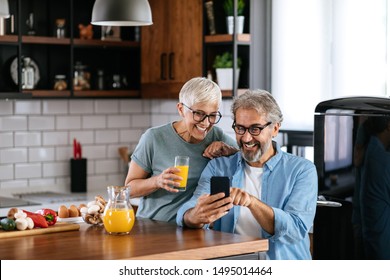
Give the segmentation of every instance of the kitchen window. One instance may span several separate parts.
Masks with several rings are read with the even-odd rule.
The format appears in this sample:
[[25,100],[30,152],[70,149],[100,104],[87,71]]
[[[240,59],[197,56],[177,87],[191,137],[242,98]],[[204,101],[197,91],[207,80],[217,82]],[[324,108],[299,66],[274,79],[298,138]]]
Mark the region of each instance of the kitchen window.
[[284,114],[283,129],[312,131],[314,126],[314,114],[315,106],[321,101],[334,98],[348,96],[390,96],[390,53],[389,34],[390,26],[388,17],[390,9],[386,0],[272,0],[272,18],[271,91],[277,100]]

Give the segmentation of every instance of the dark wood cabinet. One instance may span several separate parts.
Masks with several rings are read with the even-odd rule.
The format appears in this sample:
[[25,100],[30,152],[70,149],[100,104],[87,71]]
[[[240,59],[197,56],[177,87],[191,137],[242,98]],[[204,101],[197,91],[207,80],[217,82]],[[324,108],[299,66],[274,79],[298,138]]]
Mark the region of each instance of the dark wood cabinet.
[[178,93],[185,82],[194,77],[202,76],[203,40],[203,0],[149,0],[152,11],[153,19],[153,25],[142,27],[141,44],[141,94],[143,98],[178,98]]
[[[5,34],[0,36],[0,98],[7,93],[14,93],[13,96],[23,98],[28,96],[35,97],[138,97],[140,93],[140,44],[136,37],[137,27],[119,27],[102,40],[102,27],[96,25],[92,27],[93,34],[91,39],[80,39],[79,24],[86,26],[90,23],[94,0],[9,0],[11,19],[5,19]],[[23,57],[30,57],[34,64],[35,74],[38,78],[34,89],[23,89],[21,81],[23,64]],[[83,70],[89,78],[89,87],[81,90],[74,86],[75,73],[77,64],[83,65]],[[67,90],[54,90],[55,78],[59,75],[65,76],[67,84]],[[65,36],[61,38],[57,37],[57,19],[61,19],[65,24],[63,28]],[[119,76],[120,86],[113,86],[113,76]]]

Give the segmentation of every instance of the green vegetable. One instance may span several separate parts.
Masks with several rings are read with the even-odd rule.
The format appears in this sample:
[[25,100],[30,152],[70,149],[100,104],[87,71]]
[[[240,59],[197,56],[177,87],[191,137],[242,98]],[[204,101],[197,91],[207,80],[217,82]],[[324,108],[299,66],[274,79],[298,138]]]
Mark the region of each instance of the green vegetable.
[[16,227],[15,221],[12,219],[7,218],[3,218],[0,222],[1,226],[2,229],[6,231],[10,231],[15,229]]

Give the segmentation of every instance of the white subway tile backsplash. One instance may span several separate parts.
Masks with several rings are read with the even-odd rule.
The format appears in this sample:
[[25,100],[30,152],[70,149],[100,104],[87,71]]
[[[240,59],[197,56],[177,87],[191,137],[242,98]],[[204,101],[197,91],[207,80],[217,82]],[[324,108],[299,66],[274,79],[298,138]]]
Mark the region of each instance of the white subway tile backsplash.
[[143,111],[143,100],[139,99],[140,100],[127,100],[120,102],[120,113],[126,114],[135,113],[142,113]]
[[144,132],[146,130],[140,129],[129,129],[127,130],[121,130],[120,133],[120,141],[118,142],[125,143],[129,143],[133,142],[138,143],[141,136]]
[[[70,160],[73,156],[73,137],[82,143],[83,157],[87,159],[87,190],[97,191],[106,194],[106,185],[123,185],[127,172],[127,165],[119,158],[118,147],[127,146],[130,153],[134,150],[142,134],[148,128],[152,126],[161,125],[180,119],[176,107],[177,100],[108,99],[68,100],[50,100],[34,100],[0,101],[0,189],[31,188],[33,191],[45,185],[50,190],[52,186],[59,187],[66,191],[70,191]],[[231,123],[225,119],[226,113],[223,120],[219,125],[232,133]],[[223,109],[230,106],[231,101],[224,102]]]
[[150,107],[151,113],[160,113],[161,111],[161,106],[160,106],[162,101],[157,99],[154,99],[150,100]]
[[21,179],[38,178],[42,177],[42,168],[41,163],[28,163],[24,164],[16,164],[15,167],[15,178],[17,179]]
[[55,117],[51,116],[30,116],[29,119],[29,130],[43,130],[41,131],[50,130],[54,130],[55,128]]
[[39,132],[15,132],[15,147],[23,147],[36,146],[40,146],[41,144],[41,133]]
[[128,144],[124,143],[120,143],[122,144],[109,145],[107,151],[107,158],[115,159],[119,159],[120,157],[118,150],[121,147],[127,147],[128,149]]
[[117,100],[95,100],[95,114],[106,114],[115,113],[113,114],[119,113],[119,101]]
[[55,162],[51,163],[43,163],[43,177],[49,177],[62,176],[66,176],[70,175],[70,162]]
[[177,114],[177,103],[180,101],[176,100],[160,100],[159,108],[159,112],[165,114]]
[[30,148],[29,151],[29,162],[35,162],[54,161],[55,159],[55,148],[51,147],[52,148]]
[[20,163],[27,162],[27,148],[11,148],[13,149],[8,149],[0,150],[0,162],[1,164],[12,163]]
[[4,100],[0,100],[0,115],[9,115],[13,114],[13,103],[12,101]]
[[106,117],[104,116],[97,115],[95,116],[82,116],[82,128],[87,129],[91,129],[104,128],[108,127],[106,125]]
[[68,191],[69,192],[71,191],[70,186],[70,177],[68,176],[66,177],[57,177],[55,178],[55,182],[56,186],[63,186],[64,191]]
[[126,176],[126,173],[122,174],[112,174],[114,175],[109,174],[107,180],[109,183],[110,181],[109,185],[120,185],[118,186],[124,185]]
[[73,143],[73,140],[76,139],[81,145],[82,146],[86,144],[93,144],[94,142],[94,131],[90,130],[84,131],[86,130],[83,130],[79,131],[70,131],[69,134],[69,143]]
[[91,159],[103,159],[107,157],[107,147],[104,145],[97,145],[89,146],[89,145],[83,147],[83,157],[87,158],[88,160]]
[[56,183],[54,178],[49,178],[43,179],[39,178],[41,179],[29,179],[29,186],[35,186],[40,187],[44,186],[53,187]]
[[131,126],[128,126],[128,128],[130,127],[134,128],[141,127],[149,127],[151,123],[151,120],[150,115],[146,114],[142,114],[138,115],[133,115],[131,118]]
[[[156,114],[151,116],[151,126],[159,126],[170,122],[170,115],[166,115]],[[179,116],[176,117],[179,118]]]
[[167,115],[168,120],[168,124],[169,123],[175,122],[180,120],[182,118],[177,114],[175,115]]
[[95,173],[95,166],[94,161],[89,159],[88,161],[87,159],[87,176],[90,175],[94,175]]
[[113,116],[108,116],[108,128],[129,128],[130,126],[130,116],[128,115],[111,115]]
[[5,181],[0,181],[0,185],[2,189],[12,189],[26,187],[28,186],[28,180],[7,180],[9,181],[3,180]]
[[0,117],[0,131],[4,132],[5,131],[15,131],[26,130],[27,128],[27,116],[7,116],[5,117]]
[[56,118],[56,127],[58,130],[71,129],[80,129],[81,127],[81,117],[79,116],[59,116],[57,117]]
[[14,168],[12,164],[8,164],[10,165],[0,165],[0,180],[9,180],[13,179],[13,176]]
[[41,102],[37,100],[36,101],[28,100],[19,100],[15,101],[15,114],[19,115],[24,114],[30,115],[33,114],[41,114]]
[[68,113],[68,103],[67,101],[59,100],[43,100],[42,103],[42,108],[43,114],[48,115],[63,115]]
[[97,130],[95,133],[95,143],[100,143],[98,144],[105,143],[109,144],[112,143],[118,143],[119,138],[119,134],[118,130]]
[[95,163],[95,172],[98,174],[102,174],[115,173],[119,172],[119,161],[118,159],[114,160],[116,159],[112,160],[96,160]]
[[11,147],[13,147],[14,143],[14,139],[13,134],[12,132],[8,132],[6,133],[0,133],[0,148]]
[[70,100],[69,103],[70,114],[92,114],[94,111],[94,102],[90,100]]
[[142,100],[142,111],[143,113],[147,113],[150,114],[152,109],[151,110],[152,106],[152,101],[148,99],[144,100]]
[[55,160],[58,161],[71,160],[69,159],[73,158],[73,146],[59,146],[55,147]]
[[65,145],[69,144],[68,139],[68,132],[60,132],[54,131],[56,132],[43,132],[43,146],[52,146]]
[[102,195],[106,195],[107,193],[107,189],[106,187],[110,185],[113,185],[114,183],[108,180],[107,176],[103,175],[96,175],[92,176],[88,176],[87,179],[87,189],[90,191],[94,191],[101,192]]

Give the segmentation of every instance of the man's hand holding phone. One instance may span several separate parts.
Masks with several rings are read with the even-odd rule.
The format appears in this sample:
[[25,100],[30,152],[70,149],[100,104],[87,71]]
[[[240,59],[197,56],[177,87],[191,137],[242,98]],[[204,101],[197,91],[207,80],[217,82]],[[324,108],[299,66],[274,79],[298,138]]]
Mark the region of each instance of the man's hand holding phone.
[[211,179],[210,194],[200,196],[195,207],[187,211],[184,217],[184,223],[188,226],[197,228],[201,227],[205,224],[210,224],[217,220],[228,213],[228,212],[233,206],[231,198],[229,197],[230,193],[230,181],[228,177],[212,177]]

